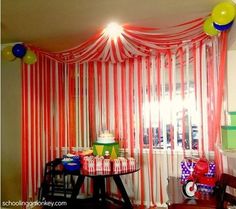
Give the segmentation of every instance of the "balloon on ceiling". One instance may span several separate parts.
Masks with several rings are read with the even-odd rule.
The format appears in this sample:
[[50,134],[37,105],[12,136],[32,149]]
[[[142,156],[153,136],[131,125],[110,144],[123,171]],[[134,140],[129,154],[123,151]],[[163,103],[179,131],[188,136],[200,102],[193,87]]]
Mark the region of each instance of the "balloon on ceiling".
[[210,36],[214,36],[218,35],[219,32],[224,31],[230,29],[233,24],[235,16],[236,11],[235,4],[232,2],[221,2],[214,7],[211,14],[205,21],[203,25],[203,29],[206,34]]
[[17,58],[18,58],[22,59],[24,63],[29,64],[33,64],[37,61],[37,57],[35,53],[31,50],[27,48],[24,44],[23,44],[18,43],[13,46],[10,46],[10,45],[3,48],[2,53],[2,55],[4,59],[9,61],[13,61]]

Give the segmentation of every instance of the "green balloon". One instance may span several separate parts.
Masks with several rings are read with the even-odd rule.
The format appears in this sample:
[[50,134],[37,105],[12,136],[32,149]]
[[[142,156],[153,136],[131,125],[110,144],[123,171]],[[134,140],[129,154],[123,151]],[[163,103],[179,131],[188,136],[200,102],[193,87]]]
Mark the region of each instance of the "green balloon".
[[29,50],[28,49],[24,57],[23,58],[24,63],[29,64],[33,64],[37,61],[37,57],[35,53],[33,51]]
[[2,55],[5,60],[12,61],[16,59],[16,58],[13,53],[12,50],[13,47],[11,46],[6,46],[2,51]]
[[219,31],[215,29],[213,22],[212,17],[208,17],[205,21],[203,25],[203,29],[206,34],[212,36],[216,36],[219,32]]
[[229,23],[234,20],[235,16],[235,5],[233,3],[227,2],[223,2],[218,4],[213,8],[212,12],[212,16],[213,22],[214,22],[219,25],[225,25]]

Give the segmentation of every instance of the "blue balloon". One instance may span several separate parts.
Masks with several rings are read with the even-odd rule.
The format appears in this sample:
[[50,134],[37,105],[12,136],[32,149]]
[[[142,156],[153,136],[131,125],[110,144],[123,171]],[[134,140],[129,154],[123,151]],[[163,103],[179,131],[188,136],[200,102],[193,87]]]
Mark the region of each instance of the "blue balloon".
[[23,58],[26,53],[26,49],[27,50],[25,46],[22,44],[15,44],[12,49],[13,54],[17,57],[22,58]]
[[233,22],[232,20],[230,23],[223,25],[219,25],[215,23],[213,23],[213,24],[215,28],[216,29],[220,31],[224,31],[227,30],[232,26]]

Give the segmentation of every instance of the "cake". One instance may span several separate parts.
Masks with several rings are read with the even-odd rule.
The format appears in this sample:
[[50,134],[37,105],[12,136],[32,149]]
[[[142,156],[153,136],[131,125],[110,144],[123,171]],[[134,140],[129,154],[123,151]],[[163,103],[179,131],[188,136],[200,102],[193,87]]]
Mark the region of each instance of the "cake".
[[107,131],[105,131],[101,133],[100,134],[97,139],[97,142],[100,143],[104,144],[113,143],[116,141],[114,140],[115,138],[113,134],[106,130]]
[[106,131],[100,133],[96,140],[97,141],[93,143],[93,153],[94,155],[103,156],[109,152],[109,155],[111,159],[114,159],[118,157],[119,155],[119,143],[115,141],[115,139],[114,135],[110,132],[106,130]]

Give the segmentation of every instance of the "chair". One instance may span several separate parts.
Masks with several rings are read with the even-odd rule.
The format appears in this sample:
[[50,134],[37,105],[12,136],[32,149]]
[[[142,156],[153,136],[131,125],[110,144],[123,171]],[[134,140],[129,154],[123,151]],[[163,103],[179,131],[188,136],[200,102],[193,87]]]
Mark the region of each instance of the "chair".
[[69,184],[72,182],[67,181],[66,176],[66,175],[70,175],[63,169],[61,162],[62,159],[60,158],[56,158],[56,159],[45,164],[44,175],[43,181],[40,188],[38,197],[39,201],[42,201],[45,197],[46,199],[49,198],[54,197],[61,194],[66,198],[68,193],[72,194],[71,193],[72,189],[69,188]]
[[[227,204],[236,205],[236,185],[236,176],[228,175],[230,174],[223,173],[220,178],[219,187],[218,197],[217,200],[217,209],[222,209],[227,208]],[[234,188],[234,191],[232,191],[232,194],[228,192],[228,187]]]

